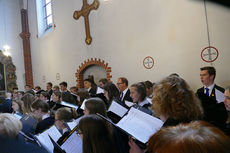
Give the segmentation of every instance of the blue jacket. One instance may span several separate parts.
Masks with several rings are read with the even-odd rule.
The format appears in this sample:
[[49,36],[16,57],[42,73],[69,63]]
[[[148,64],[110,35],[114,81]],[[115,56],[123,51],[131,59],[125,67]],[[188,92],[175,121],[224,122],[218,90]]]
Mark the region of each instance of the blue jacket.
[[10,99],[6,99],[6,101],[4,103],[0,104],[0,112],[3,113],[11,113],[12,111],[12,100]]

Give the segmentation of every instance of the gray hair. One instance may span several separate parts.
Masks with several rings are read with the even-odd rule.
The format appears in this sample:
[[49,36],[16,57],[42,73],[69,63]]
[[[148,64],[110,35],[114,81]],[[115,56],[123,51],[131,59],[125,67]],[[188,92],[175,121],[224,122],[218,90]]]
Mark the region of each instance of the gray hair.
[[1,113],[0,116],[0,135],[3,136],[7,137],[14,138],[18,135],[19,132],[22,128],[22,124],[14,115],[7,113]]

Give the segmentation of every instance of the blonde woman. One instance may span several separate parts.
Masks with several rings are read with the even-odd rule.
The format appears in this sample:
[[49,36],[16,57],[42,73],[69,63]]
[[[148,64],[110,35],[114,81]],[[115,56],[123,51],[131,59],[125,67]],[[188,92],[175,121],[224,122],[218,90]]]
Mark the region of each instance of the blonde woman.
[[16,136],[17,138],[19,132],[22,128],[22,123],[15,117],[11,114],[7,113],[4,113],[0,114],[0,136],[16,139]]

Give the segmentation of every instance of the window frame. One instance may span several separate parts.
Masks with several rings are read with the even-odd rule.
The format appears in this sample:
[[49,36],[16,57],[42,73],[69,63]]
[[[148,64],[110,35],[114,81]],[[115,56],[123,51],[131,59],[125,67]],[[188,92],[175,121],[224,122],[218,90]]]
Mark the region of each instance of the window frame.
[[[54,20],[53,5],[54,1],[52,0],[35,0],[36,2],[36,6],[37,22],[37,38],[41,38],[54,30]],[[51,12],[50,13],[48,16],[47,14],[47,10]],[[47,6],[51,9],[46,10]],[[46,3],[47,2],[49,3]],[[51,24],[48,24],[49,23]]]
[[[53,15],[52,4],[52,0],[49,1],[51,2],[46,3],[46,0],[43,0],[43,6],[44,14],[43,18],[44,16],[43,20],[44,18],[45,27],[45,31],[46,31],[51,28],[52,28],[53,24]],[[47,12],[47,7],[50,3],[51,7],[51,14],[48,15]],[[48,23],[48,19],[51,15],[52,21],[49,25]]]

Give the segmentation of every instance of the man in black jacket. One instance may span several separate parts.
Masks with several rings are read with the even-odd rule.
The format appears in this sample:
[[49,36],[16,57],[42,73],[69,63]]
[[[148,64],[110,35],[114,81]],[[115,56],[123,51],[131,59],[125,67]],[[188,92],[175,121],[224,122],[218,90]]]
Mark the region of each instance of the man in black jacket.
[[130,96],[130,90],[128,88],[128,80],[124,77],[120,77],[119,79],[118,77],[117,86],[120,92],[120,101],[125,102],[125,100],[132,102],[133,101],[131,97]]
[[215,84],[214,81],[216,75],[216,71],[214,67],[208,66],[200,68],[200,78],[203,85],[203,87],[199,88],[196,93],[198,97],[201,101],[204,110],[205,118],[206,120],[212,122],[212,121],[220,123],[220,124],[225,123],[227,117],[227,113],[226,111],[223,103],[224,99],[224,88],[221,87]]

